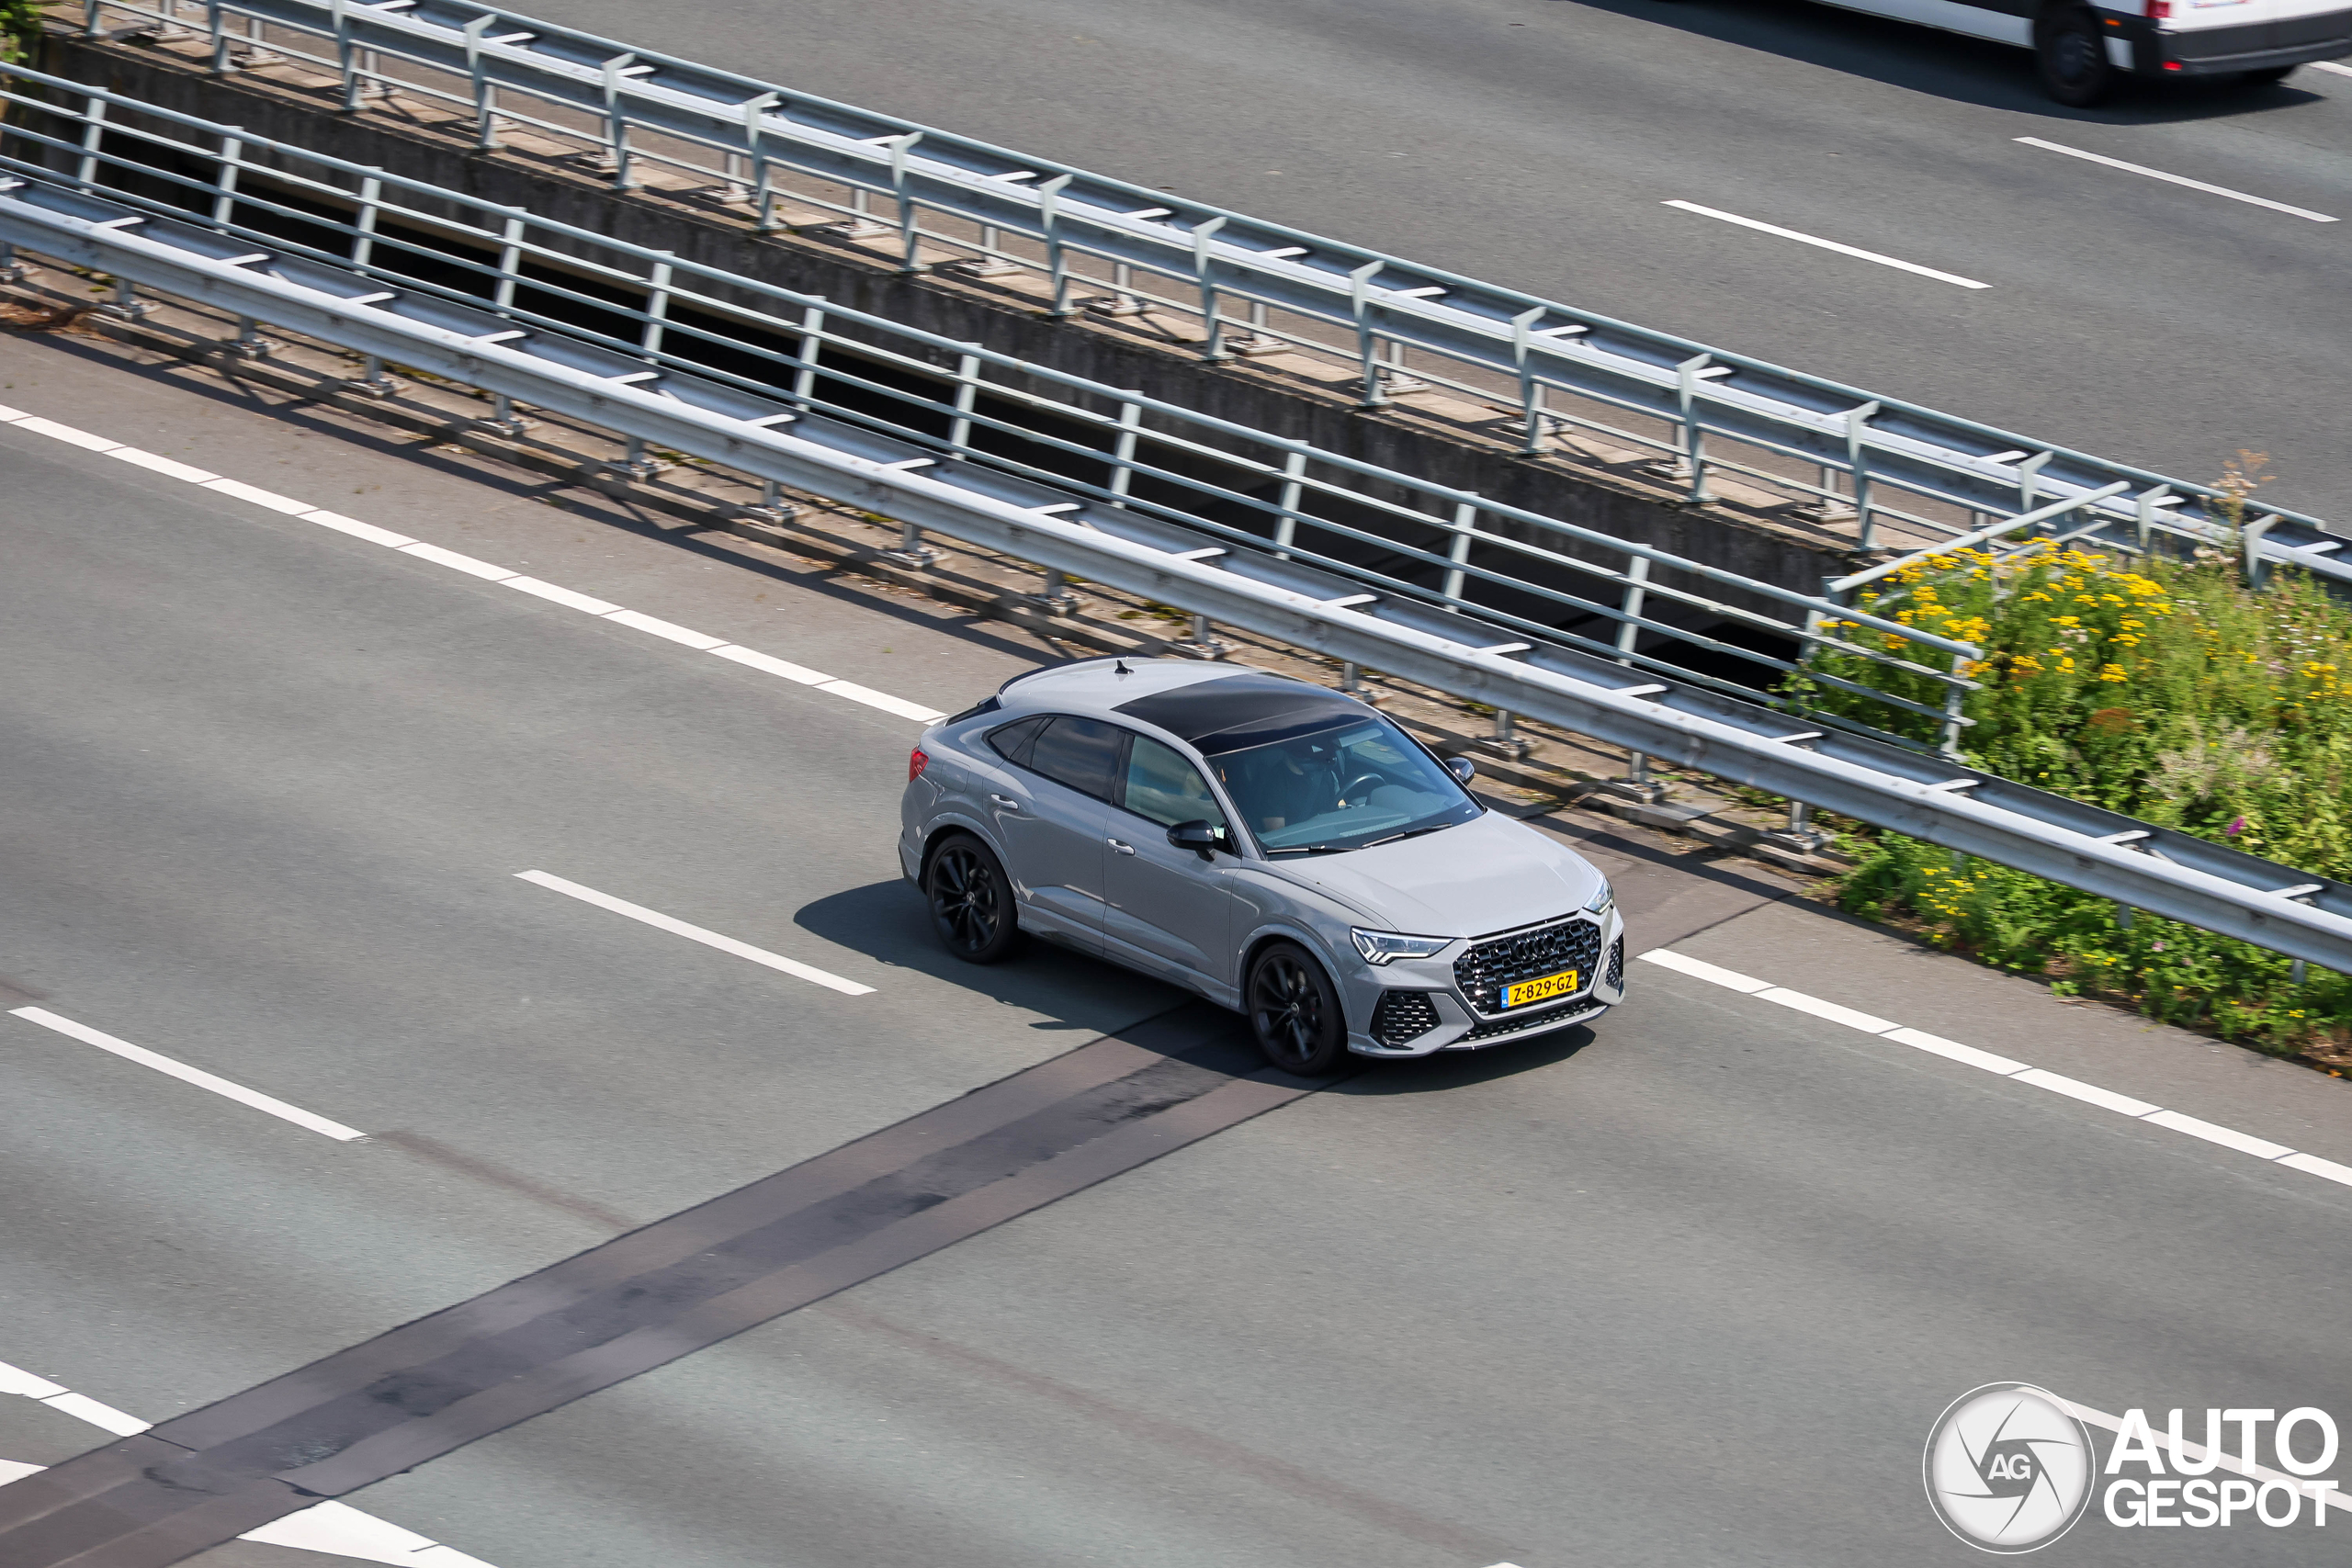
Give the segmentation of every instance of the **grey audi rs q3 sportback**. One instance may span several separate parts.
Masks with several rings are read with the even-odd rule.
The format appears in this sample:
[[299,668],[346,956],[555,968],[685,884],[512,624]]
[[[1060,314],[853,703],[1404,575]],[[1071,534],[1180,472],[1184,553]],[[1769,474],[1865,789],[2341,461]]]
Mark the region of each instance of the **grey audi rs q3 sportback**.
[[1025,931],[1189,988],[1245,1014],[1268,1059],[1294,1074],[1328,1075],[1351,1053],[1392,1058],[1479,1047],[1592,1019],[1623,998],[1623,931],[1607,882],[1589,862],[1525,825],[1485,809],[1463,786],[1475,771],[1466,758],[1442,761],[1373,706],[1305,682],[1213,662],[1090,659],[1014,678],[994,696],[926,731],[910,758],[899,849],[904,873],[924,891],[938,934],[956,955],[977,964],[1002,959]]

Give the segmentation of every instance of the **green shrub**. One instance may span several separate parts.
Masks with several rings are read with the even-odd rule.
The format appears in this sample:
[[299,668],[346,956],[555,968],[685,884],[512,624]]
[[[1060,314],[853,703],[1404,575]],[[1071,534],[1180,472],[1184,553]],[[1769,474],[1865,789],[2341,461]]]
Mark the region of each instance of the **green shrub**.
[[[2281,571],[2266,591],[2251,592],[2217,551],[2199,560],[2126,566],[2093,554],[2047,545],[2004,558],[1954,551],[1883,581],[1856,607],[1976,644],[1985,656],[1960,671],[1984,683],[1967,701],[1966,757],[1982,769],[2330,876],[2352,876],[2352,612],[2300,571]],[[2281,956],[2143,913],[2124,931],[2108,901],[1981,862],[1953,867],[1948,852],[1888,833],[1856,840],[1860,864],[1842,881],[1841,902],[1860,913],[1909,913],[1938,941],[2011,968],[2052,976],[2064,987],[2131,1000],[2153,1015],[2290,1050],[2352,1024],[2352,981],[2316,970],[2298,987]],[[1829,649],[1815,667],[1860,683],[1934,703],[1933,683]],[[1807,705],[1884,725],[1887,711],[1865,698],[1805,682]],[[1880,636],[1849,621],[1827,628],[1849,638]]]

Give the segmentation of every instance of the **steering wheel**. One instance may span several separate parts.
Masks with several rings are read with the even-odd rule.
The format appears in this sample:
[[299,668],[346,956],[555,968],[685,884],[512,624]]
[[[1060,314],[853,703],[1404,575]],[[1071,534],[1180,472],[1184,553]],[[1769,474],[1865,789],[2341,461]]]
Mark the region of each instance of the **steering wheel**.
[[1376,786],[1387,782],[1384,774],[1368,771],[1350,780],[1338,795],[1338,800],[1342,806],[1360,785]]

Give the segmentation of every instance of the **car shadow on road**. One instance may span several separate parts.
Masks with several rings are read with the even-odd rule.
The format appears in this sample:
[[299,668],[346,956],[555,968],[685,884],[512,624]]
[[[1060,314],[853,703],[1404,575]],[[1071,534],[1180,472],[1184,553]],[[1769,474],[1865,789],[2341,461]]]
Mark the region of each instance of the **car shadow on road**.
[[2031,52],[2013,46],[1798,0],[1553,0],[1555,5],[1601,10],[1953,101],[2063,120],[2112,124],[2153,124],[2251,116],[2324,102],[2326,96],[2285,83],[2256,87],[2216,77],[2159,82],[2125,76],[2106,102],[2092,108],[2070,108],[2049,98],[2040,86]]

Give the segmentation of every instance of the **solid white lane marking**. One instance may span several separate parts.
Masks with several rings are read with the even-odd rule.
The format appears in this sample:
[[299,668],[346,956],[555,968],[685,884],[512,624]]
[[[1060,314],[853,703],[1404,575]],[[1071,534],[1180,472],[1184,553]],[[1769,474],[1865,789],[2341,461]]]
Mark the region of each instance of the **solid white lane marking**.
[[1687,201],[1668,199],[1664,205],[1747,228],[1970,289],[1985,289],[1990,285],[1934,268]]
[[1756,994],[1761,998],[1869,1033],[1883,1034],[1898,1027],[1894,1022],[1783,987],[1773,987]]
[[1642,960],[1747,994],[1754,994],[1771,988],[1770,982],[1762,981],[1664,949],[1657,949],[1638,955]]
[[322,1134],[339,1141],[354,1141],[366,1135],[357,1130],[93,1029],[36,1006],[12,1010],[12,1015],[25,1020]]
[[2352,76],[2352,67],[2338,62],[2323,61],[2311,62],[2313,68],[2329,73]]
[[1905,1026],[1887,1032],[1885,1038],[1940,1055],[1958,1062],[2005,1076],[2014,1075],[2026,1070],[2026,1064]]
[[620,609],[619,605],[526,576],[505,578],[504,585],[594,615],[607,615]]
[[501,581],[520,575],[511,570],[432,544],[413,543],[397,547],[402,553],[492,581]]
[[198,484],[205,484],[220,477],[206,470],[130,446],[114,446],[107,455],[174,479]]
[[[419,1565],[423,1568],[492,1568],[486,1562],[340,1503],[330,1501],[317,1504],[245,1534],[238,1539],[382,1563]],[[152,1429],[149,1423],[17,1368],[0,1361],[0,1393],[22,1394],[118,1436],[130,1436]],[[40,1472],[46,1466],[0,1460],[0,1486]]]
[[120,444],[40,416],[26,415],[17,422],[18,428],[31,431],[96,452],[108,452]]
[[716,656],[803,684],[823,686],[832,682],[834,678],[822,672],[736,645],[726,645],[707,650]]
[[849,996],[871,995],[876,989],[812,966],[535,869],[514,874],[521,879],[660,929]]
[[726,639],[717,637],[631,610],[620,610],[605,618],[613,624],[621,625],[700,650],[708,651],[726,645]]
[[82,1394],[67,1393],[39,1401],[50,1407],[94,1425],[118,1436],[131,1436],[149,1430],[151,1424]]
[[260,506],[560,604],[881,711],[928,726],[946,716],[940,710],[853,682],[557,585],[302,502],[146,452],[0,404],[0,423],[12,423]]
[[1918,1049],[2161,1127],[2347,1186],[2352,1186],[2352,1168],[2301,1152],[2278,1144],[1915,1029],[1896,1026],[1887,1021],[1659,948],[1636,955],[1640,960],[1850,1027],[1868,1034]]
[[411,537],[377,525],[322,509],[309,513],[301,519],[379,545],[397,549],[417,542]]
[[2035,137],[2024,136],[2014,139],[2018,142],[2143,176],[2274,210],[2317,222],[2329,223],[2339,221],[2337,218],[2298,207]]
[[2030,1067],[2015,1076],[2014,1081],[2034,1085],[2132,1118],[2146,1117],[2159,1108],[2153,1104],[2043,1069]]
[[2290,1146],[2257,1138],[2170,1110],[2158,1110],[2143,1118],[2147,1122],[2235,1149],[2267,1160],[2276,1160],[2294,1152]]
[[853,701],[922,723],[929,724],[945,716],[939,711],[845,681],[834,680],[826,682],[821,689]]
[[318,510],[311,503],[299,501],[235,479],[217,478],[200,482],[200,487],[283,513],[299,515]]

